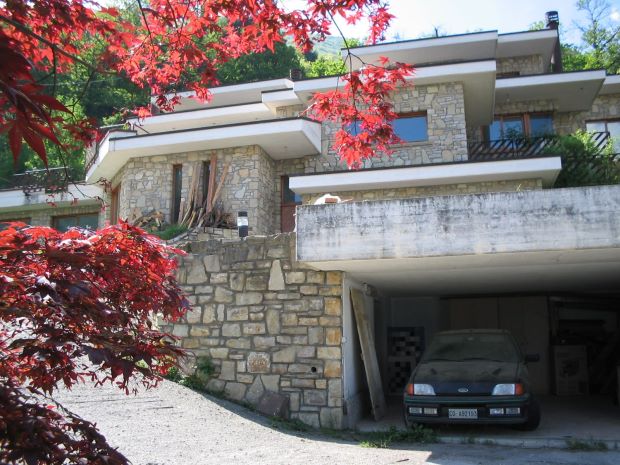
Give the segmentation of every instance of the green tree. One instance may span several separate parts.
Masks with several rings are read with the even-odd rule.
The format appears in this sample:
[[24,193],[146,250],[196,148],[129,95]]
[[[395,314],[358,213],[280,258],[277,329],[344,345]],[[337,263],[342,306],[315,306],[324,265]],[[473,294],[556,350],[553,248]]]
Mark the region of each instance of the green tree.
[[[586,19],[582,22],[574,24],[581,33],[581,44],[565,43],[561,40],[562,60],[564,71],[575,71],[591,69],[604,69],[611,74],[620,74],[620,26],[616,25],[610,20],[611,14],[611,4],[605,0],[579,0],[576,4],[578,10],[584,12]],[[541,30],[546,28],[544,21],[537,21],[529,26],[529,30]],[[560,38],[564,36],[564,25],[560,23]]]
[[288,77],[291,69],[301,67],[301,62],[300,55],[294,47],[283,43],[277,43],[274,48],[274,52],[264,52],[259,54],[247,55],[231,60],[220,67],[217,73],[218,78],[222,84],[230,84]]
[[[577,28],[581,31],[583,44],[582,51],[585,57],[585,61],[583,69],[605,69],[611,74],[616,74],[620,73],[620,25],[614,25],[610,19],[611,15],[611,6],[609,2],[605,0],[579,0],[577,3],[577,9],[585,13],[587,19],[585,24],[576,24]],[[576,64],[580,64],[579,59]]]
[[315,61],[310,61],[303,59],[301,60],[301,64],[304,71],[304,75],[309,78],[327,76],[331,76],[343,74],[345,71],[345,65],[342,59],[326,55],[321,55]]

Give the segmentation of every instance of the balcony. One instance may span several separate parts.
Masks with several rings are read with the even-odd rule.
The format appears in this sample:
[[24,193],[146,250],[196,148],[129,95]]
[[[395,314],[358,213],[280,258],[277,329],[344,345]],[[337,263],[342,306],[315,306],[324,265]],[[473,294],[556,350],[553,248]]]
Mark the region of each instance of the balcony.
[[196,151],[258,145],[274,160],[297,158],[307,155],[319,154],[321,149],[321,123],[300,116],[299,118],[284,118],[226,125],[204,127],[142,135],[136,132],[116,129],[108,133],[87,155],[87,180],[97,180],[101,178],[111,179],[130,158]]
[[81,170],[76,171],[62,167],[56,168],[34,170],[14,175],[0,189],[0,205],[5,213],[11,211],[22,212],[28,210],[49,208],[50,203],[60,206],[71,206],[78,200],[81,205],[99,205],[99,199],[104,197],[103,188],[98,185],[88,185],[83,183],[83,176]]
[[[472,141],[468,142],[468,155],[469,161],[490,161],[527,158],[549,155],[563,154],[564,147],[561,137],[554,135],[546,135],[548,136],[530,137],[515,136],[497,140],[485,141]],[[592,148],[597,151],[603,150],[609,141],[609,132],[592,133]]]
[[3,190],[20,190],[26,195],[30,195],[34,193],[42,192],[46,194],[53,194],[66,192],[70,183],[81,181],[83,177],[82,173],[75,170],[62,167],[33,170],[22,173],[15,174],[3,184]]

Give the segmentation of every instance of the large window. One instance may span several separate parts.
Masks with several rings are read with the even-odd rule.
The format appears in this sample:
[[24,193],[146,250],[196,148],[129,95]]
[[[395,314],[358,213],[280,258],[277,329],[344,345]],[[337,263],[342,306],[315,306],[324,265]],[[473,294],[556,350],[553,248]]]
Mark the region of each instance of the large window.
[[549,135],[554,133],[552,115],[544,113],[524,113],[526,114],[496,116],[492,124],[483,128],[483,132],[485,140],[496,140],[508,138],[529,136],[530,137]]
[[98,228],[99,217],[98,213],[91,213],[87,214],[84,214],[54,217],[52,223],[54,228],[62,232],[67,231],[69,228],[74,227],[86,228],[94,230]]
[[614,153],[620,153],[620,120],[602,120],[598,121],[591,121],[586,123],[586,127],[589,132],[609,132],[611,137],[613,141],[613,149]]
[[[414,112],[410,113],[401,113],[392,123],[395,133],[403,142],[416,142],[428,140],[428,131],[427,116],[426,112]],[[359,122],[349,126],[348,131],[353,134],[358,134],[361,130]]]
[[301,196],[290,189],[289,184],[289,176],[281,176],[281,232],[290,232],[295,230],[295,216],[296,206],[301,204],[302,200]]
[[183,167],[182,164],[175,164],[172,168],[173,171],[172,176],[172,204],[171,219],[171,223],[176,223],[182,219],[179,217],[181,204],[182,192],[182,171]]

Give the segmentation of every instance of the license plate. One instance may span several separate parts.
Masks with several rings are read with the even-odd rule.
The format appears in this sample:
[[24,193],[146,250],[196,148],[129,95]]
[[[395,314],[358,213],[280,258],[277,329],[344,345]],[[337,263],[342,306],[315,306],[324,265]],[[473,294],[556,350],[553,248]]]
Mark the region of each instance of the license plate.
[[477,409],[448,409],[448,418],[474,419],[478,419],[478,414]]

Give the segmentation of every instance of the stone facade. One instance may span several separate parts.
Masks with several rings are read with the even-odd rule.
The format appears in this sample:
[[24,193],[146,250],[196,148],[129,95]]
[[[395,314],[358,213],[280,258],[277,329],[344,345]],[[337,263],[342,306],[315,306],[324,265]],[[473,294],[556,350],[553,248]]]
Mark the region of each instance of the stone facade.
[[529,75],[542,74],[549,71],[545,69],[542,55],[535,54],[537,55],[531,55],[514,57],[497,59],[497,75],[519,73],[516,75]]
[[181,345],[199,356],[211,358],[217,372],[208,384],[210,390],[223,392],[227,398],[257,405],[267,391],[288,397],[290,416],[311,425],[338,428],[342,426],[342,273],[316,271],[295,262],[295,235],[283,234],[269,237],[252,236],[231,241],[217,240],[193,243],[189,254],[182,258],[178,276],[192,306],[184,320],[164,329],[181,338]]
[[273,232],[273,208],[275,191],[274,182],[274,162],[259,146],[248,146],[212,151],[191,152],[131,159],[115,179],[113,185],[121,185],[119,216],[123,218],[136,218],[149,211],[156,210],[163,213],[167,221],[171,221],[173,174],[173,165],[182,164],[182,198],[187,198],[188,191],[195,168],[200,163],[209,161],[212,153],[216,152],[217,160],[216,184],[222,175],[225,164],[229,166],[227,174],[220,198],[224,211],[233,215],[233,220],[239,210],[249,211],[249,223],[252,234],[264,234]]
[[[558,109],[556,103],[551,100],[546,99],[538,100],[527,100],[496,103],[494,113],[496,115],[510,115],[526,113],[545,112],[550,112],[553,116],[553,125],[556,134],[563,135],[571,134],[578,130],[586,130],[586,122],[595,120],[620,118],[620,94],[607,94],[598,96],[594,101],[590,111],[574,112],[563,112]],[[481,140],[482,136],[479,128],[474,128],[468,127],[468,136],[469,140]]]
[[[411,86],[400,89],[394,97],[394,108],[396,113],[427,112],[428,141],[404,143],[393,148],[394,152],[390,155],[366,160],[363,164],[363,168],[378,168],[392,166],[406,166],[467,160],[467,143],[463,87],[461,83],[446,83],[437,85]],[[332,123],[323,123],[322,156],[309,158],[310,167],[304,171],[318,173],[346,169],[346,165],[340,162],[333,148],[334,134],[340,128]]]

